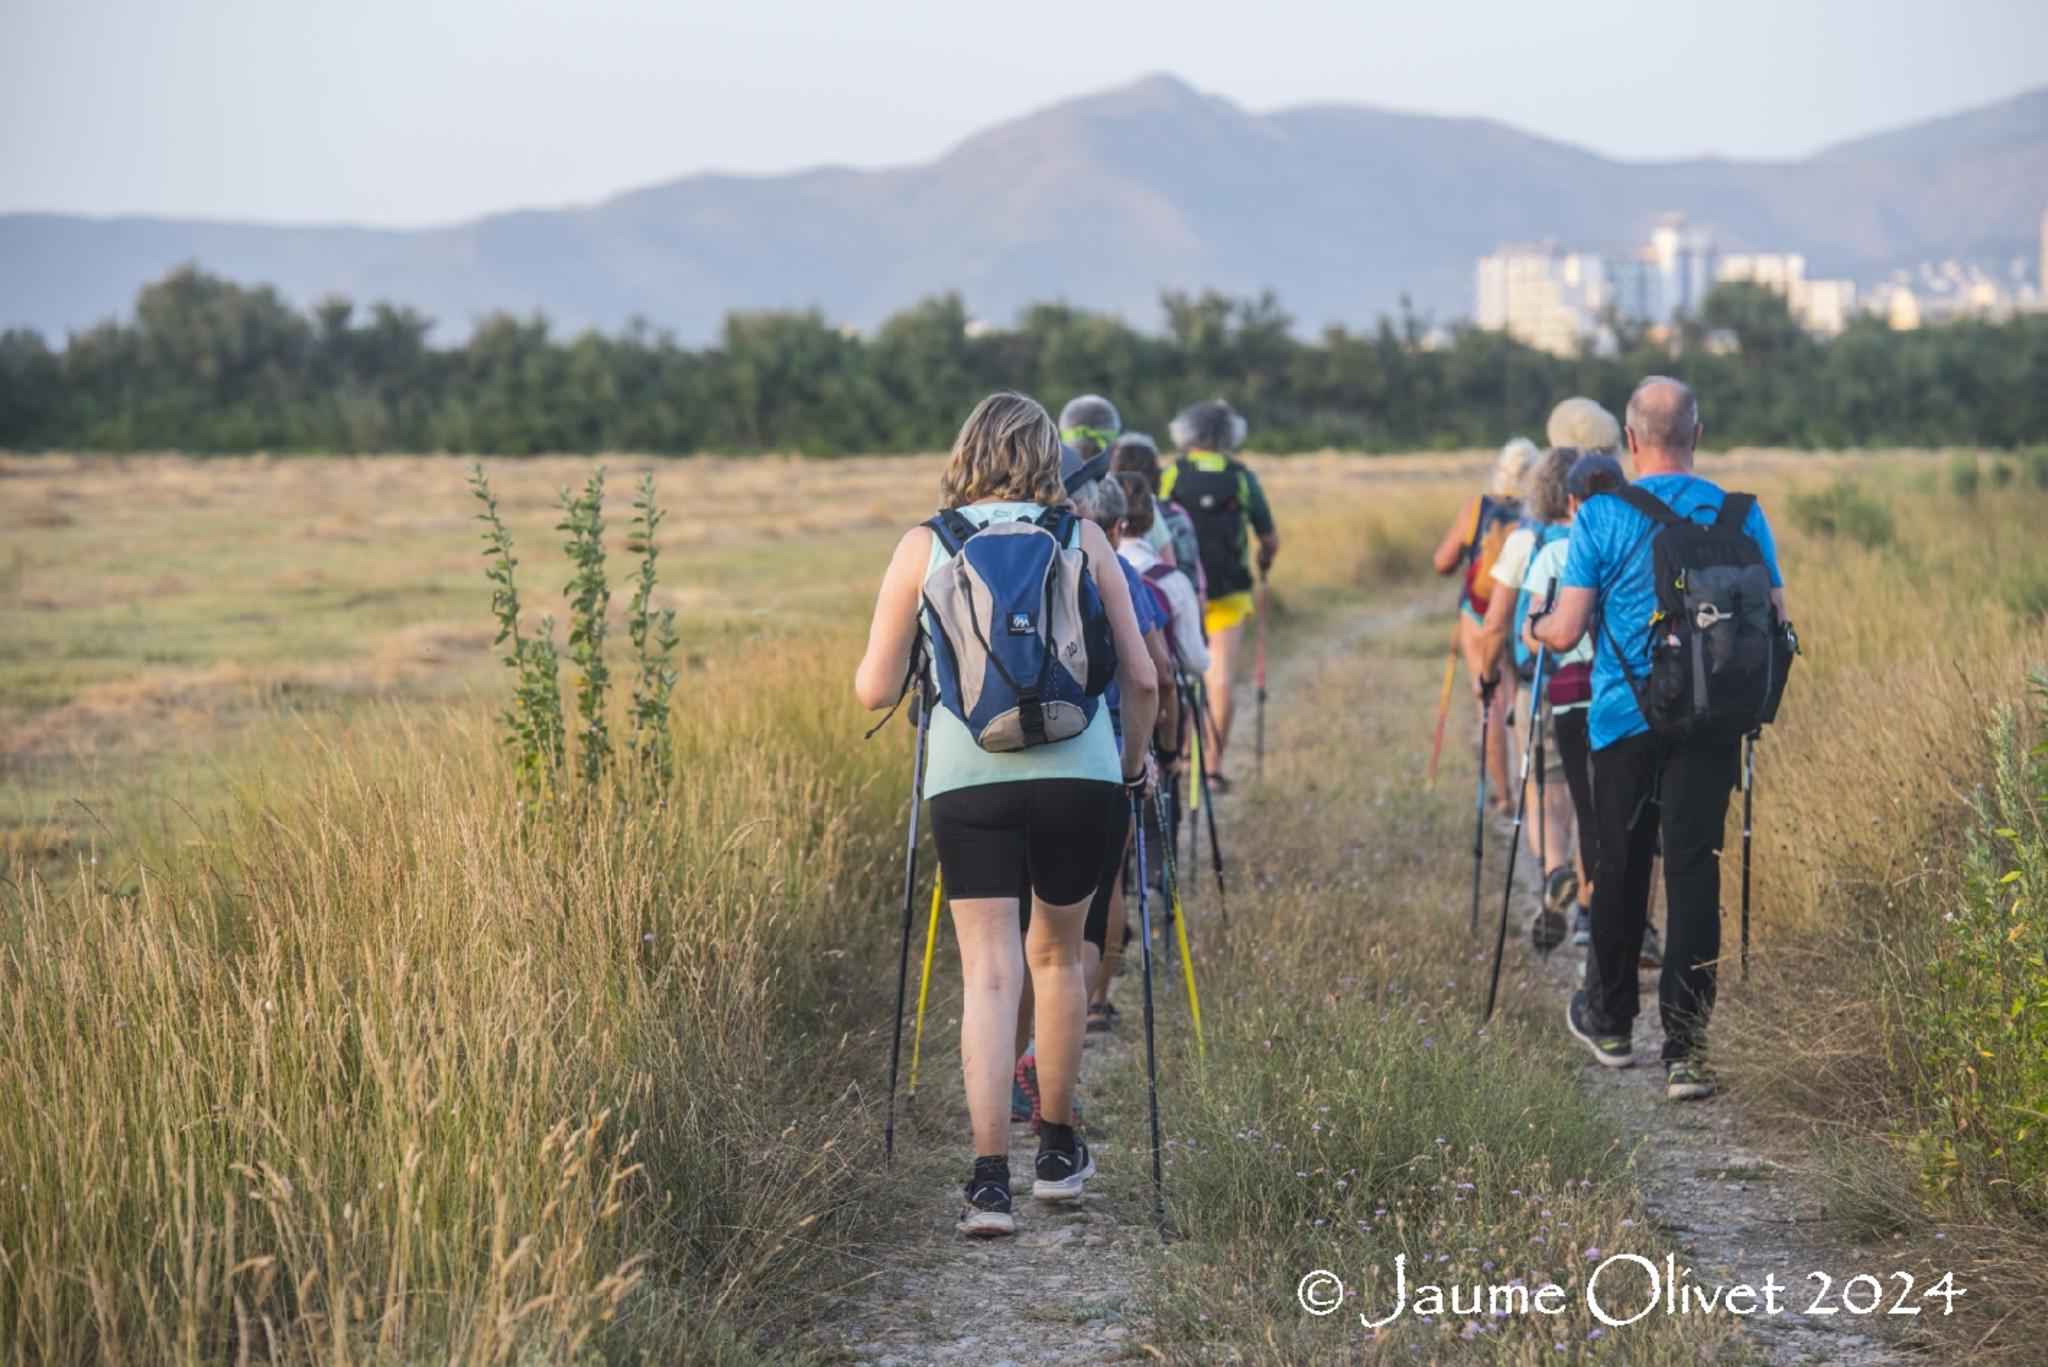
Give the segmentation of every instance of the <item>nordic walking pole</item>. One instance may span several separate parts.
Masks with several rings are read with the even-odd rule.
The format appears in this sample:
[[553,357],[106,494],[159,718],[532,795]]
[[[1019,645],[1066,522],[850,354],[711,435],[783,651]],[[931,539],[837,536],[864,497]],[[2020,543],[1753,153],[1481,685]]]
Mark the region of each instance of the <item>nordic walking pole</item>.
[[1754,751],[1758,733],[1753,731],[1745,737],[1742,781],[1743,795],[1740,938],[1740,970],[1742,979],[1746,983],[1749,955],[1750,933],[1752,826],[1753,807]]
[[1256,612],[1257,626],[1255,670],[1256,705],[1255,743],[1255,779],[1263,781],[1263,768],[1267,690],[1267,585],[1266,572],[1262,567],[1258,572]]
[[[1452,641],[1446,662],[1432,744],[1426,787],[1433,790],[1436,780],[1439,761],[1455,679],[1461,623],[1461,616],[1454,611]],[[1461,588],[1460,605],[1463,600]]]
[[1523,834],[1531,754],[1537,743],[1537,723],[1540,712],[1540,693],[1548,655],[1547,647],[1538,652],[1531,694],[1527,739],[1522,755],[1517,793],[1515,818],[1508,855],[1507,870],[1490,976],[1481,1023],[1488,1022],[1494,1009],[1512,898],[1514,874]]
[[939,925],[941,903],[943,894],[943,875],[941,871],[935,878],[916,1008],[913,1044],[907,1093],[906,1104],[914,1104],[916,1095],[929,985],[934,958],[935,943]]
[[1165,1235],[1163,1199],[1163,1176],[1157,1086],[1152,944],[1142,811],[1137,798],[1133,795],[1130,799],[1135,835],[1141,944],[1142,950],[1143,1014],[1145,1037],[1155,1215],[1162,1239]]
[[895,1099],[907,981],[910,938],[916,883],[916,868],[923,775],[927,748],[930,706],[924,692],[917,651],[913,650],[910,682],[919,689],[918,731],[915,749],[905,872],[899,970],[895,996],[888,1098],[885,1121],[885,1164],[892,1164],[895,1121]]
[[[1170,901],[1173,921],[1176,929],[1193,1024],[1198,1045],[1198,1059],[1205,1059],[1205,1043],[1185,916],[1181,906],[1177,873],[1170,841],[1162,844],[1162,865],[1164,877],[1164,889]],[[1155,789],[1154,797],[1155,811],[1164,831],[1166,820],[1166,810],[1164,796]]]
[[[1228,925],[1227,896],[1223,870],[1223,859],[1217,834],[1215,810],[1205,761],[1199,768],[1204,816],[1207,824],[1211,853],[1210,859],[1218,891],[1221,924],[1227,930]],[[1206,686],[1200,689],[1201,718],[1198,718],[1198,728],[1202,719],[1209,719],[1213,725]]]
[[1482,692],[1482,708],[1480,719],[1475,830],[1473,848],[1474,868],[1469,930],[1477,934],[1477,920],[1481,889],[1481,874],[1483,858],[1486,782],[1487,742],[1491,716],[1493,688],[1485,688]]
[[1190,732],[1190,765],[1188,777],[1188,792],[1185,815],[1190,832],[1189,865],[1199,867],[1200,820],[1204,785],[1203,721],[1199,708],[1199,683],[1191,678],[1183,690],[1183,711],[1195,711],[1195,721]]

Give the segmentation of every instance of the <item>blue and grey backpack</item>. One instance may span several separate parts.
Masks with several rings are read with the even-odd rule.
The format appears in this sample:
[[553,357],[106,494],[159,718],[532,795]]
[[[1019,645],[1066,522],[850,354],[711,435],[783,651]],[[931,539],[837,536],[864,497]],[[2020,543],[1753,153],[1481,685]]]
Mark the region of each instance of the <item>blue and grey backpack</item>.
[[1088,728],[1117,666],[1108,619],[1076,535],[1077,519],[1069,509],[1049,509],[1035,518],[976,525],[957,510],[944,510],[927,522],[949,559],[926,580],[924,603],[940,704],[961,720],[982,750],[1011,752],[1073,738]]

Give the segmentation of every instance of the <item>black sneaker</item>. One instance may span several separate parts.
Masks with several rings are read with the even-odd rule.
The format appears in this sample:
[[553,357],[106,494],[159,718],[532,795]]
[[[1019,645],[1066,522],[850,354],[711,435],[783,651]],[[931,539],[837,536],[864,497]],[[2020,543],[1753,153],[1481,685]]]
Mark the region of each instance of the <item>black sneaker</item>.
[[1529,932],[1533,948],[1546,955],[1562,943],[1567,933],[1567,924],[1563,916],[1547,907],[1539,907],[1529,922]]
[[1048,1202],[1074,1202],[1080,1200],[1084,1192],[1085,1180],[1096,1172],[1090,1148],[1070,1128],[1045,1122],[1041,1126],[1041,1147],[1036,1157],[1033,1197]]
[[1546,877],[1544,892],[1544,904],[1547,909],[1561,916],[1576,905],[1580,884],[1575,870],[1568,866],[1563,866],[1551,871]]
[[1606,1033],[1595,1033],[1587,1023],[1589,996],[1585,989],[1579,989],[1570,996],[1567,1009],[1567,1024],[1571,1034],[1587,1046],[1599,1063],[1606,1067],[1621,1068],[1632,1066],[1635,1057],[1631,1036]]
[[971,1238],[990,1238],[1014,1235],[1016,1224],[1012,1209],[1007,1158],[976,1157],[973,1175],[965,1186],[965,1208],[957,1227],[960,1233]]
[[1717,1082],[1712,1071],[1702,1060],[1680,1059],[1666,1061],[1666,1098],[1673,1100],[1691,1100],[1711,1097],[1717,1090]]

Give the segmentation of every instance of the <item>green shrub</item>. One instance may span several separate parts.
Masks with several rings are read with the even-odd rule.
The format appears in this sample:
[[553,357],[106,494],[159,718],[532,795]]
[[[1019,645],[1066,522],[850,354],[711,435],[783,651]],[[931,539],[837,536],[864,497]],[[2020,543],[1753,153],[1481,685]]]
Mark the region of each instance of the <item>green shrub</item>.
[[1793,521],[1808,534],[1831,536],[1843,535],[1868,549],[1890,544],[1895,537],[1895,522],[1889,502],[1865,492],[1855,481],[1844,476],[1822,491],[1796,494],[1790,502]]
[[1950,456],[1947,473],[1949,484],[1953,493],[1964,499],[1973,500],[1979,491],[1981,475],[1975,452],[1957,451]]
[[[1924,991],[1907,1003],[1910,1036],[1919,1042],[1918,1070],[1928,1085],[1926,1122],[1912,1144],[1927,1181],[1939,1190],[1961,1189],[2036,1216],[2048,1213],[2048,1053],[2048,918],[2041,913],[2048,898],[2048,745],[2023,753],[2013,710],[2001,707],[1992,728],[1997,770],[1990,791],[1979,793],[1966,847],[1963,888],[1943,920],[1943,931]],[[2035,675],[2036,704],[2048,719],[2048,675]]]
[[2016,477],[2016,468],[2006,459],[1999,459],[1992,465],[1992,481],[1994,488],[2003,489],[2009,487]]
[[2037,489],[2048,490],[2048,446],[2039,446],[2028,449],[2021,455],[2031,484]]

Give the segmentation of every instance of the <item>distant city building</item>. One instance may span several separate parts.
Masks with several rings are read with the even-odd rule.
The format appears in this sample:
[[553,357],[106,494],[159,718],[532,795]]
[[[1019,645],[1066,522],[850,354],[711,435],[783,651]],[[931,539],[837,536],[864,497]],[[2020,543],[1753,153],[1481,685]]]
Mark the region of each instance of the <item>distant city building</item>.
[[1661,218],[1647,245],[1637,248],[1584,251],[1568,250],[1553,242],[1506,246],[1477,262],[1475,273],[1475,321],[1482,328],[1504,331],[1534,347],[1562,355],[1609,351],[1616,344],[1611,319],[1662,328],[1695,313],[1714,282],[1714,250],[1709,237],[1674,214]]
[[1597,346],[1602,312],[1610,297],[1603,260],[1594,253],[1566,252],[1552,243],[1505,247],[1477,262],[1475,319],[1480,328],[1504,332],[1536,348],[1564,356]]
[[1790,312],[1807,330],[1829,336],[1843,331],[1855,308],[1856,288],[1853,281],[1836,279],[1811,280],[1805,277],[1805,259],[1800,253],[1758,253],[1754,254],[1730,254],[1719,259],[1716,275],[1717,282],[1752,282],[1770,289],[1785,297]]

